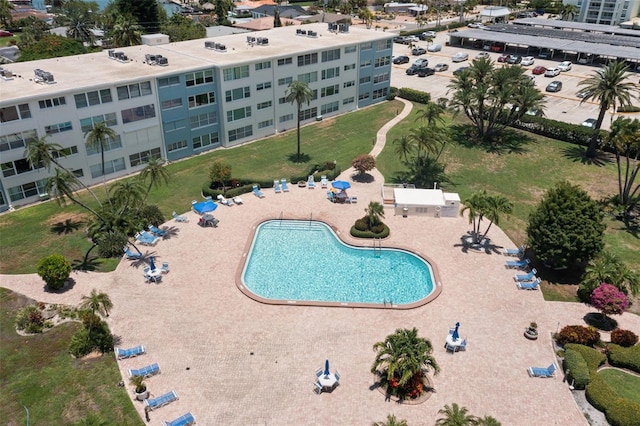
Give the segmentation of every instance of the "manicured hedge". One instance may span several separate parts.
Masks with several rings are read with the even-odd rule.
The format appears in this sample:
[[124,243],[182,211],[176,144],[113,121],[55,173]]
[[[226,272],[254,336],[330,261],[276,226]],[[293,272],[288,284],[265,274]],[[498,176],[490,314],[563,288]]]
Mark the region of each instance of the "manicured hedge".
[[602,353],[596,349],[587,346],[576,344],[572,344],[570,343],[565,345],[565,350],[573,350],[579,352],[582,356],[586,362],[592,375],[597,371],[598,367],[606,361],[607,357]]
[[[542,117],[525,115],[521,119],[515,122],[513,126],[530,132],[551,138],[583,146],[588,146],[593,130],[585,126],[563,122]],[[604,130],[600,130],[600,143],[606,140],[608,132]]]
[[425,104],[429,103],[431,101],[431,97],[430,93],[417,90],[409,88],[400,88],[397,95],[404,99],[415,102]]
[[625,348],[614,344],[608,344],[608,356],[610,364],[622,368],[627,368],[636,372],[640,373],[640,344],[629,348]]
[[569,343],[574,343],[588,346],[592,346],[600,341],[600,334],[597,329],[591,326],[587,327],[579,325],[567,325],[561,329],[559,333],[555,336],[558,344],[563,346]]
[[380,233],[374,233],[370,231],[361,231],[357,229],[353,226],[350,231],[350,233],[353,237],[360,238],[385,238],[389,236],[390,230],[388,226],[384,224],[384,230]]
[[567,349],[569,350],[565,350],[565,354],[563,367],[565,371],[569,369],[569,376],[573,381],[573,386],[577,389],[585,389],[586,385],[590,382],[590,374],[588,365],[581,353],[575,350]]
[[618,398],[611,403],[605,413],[607,419],[611,426],[636,426],[640,424],[640,404],[634,402],[630,400],[622,398]]
[[606,412],[607,408],[619,397],[615,390],[610,387],[599,374],[595,374],[592,380],[586,387],[585,395],[589,403],[599,410],[599,411]]

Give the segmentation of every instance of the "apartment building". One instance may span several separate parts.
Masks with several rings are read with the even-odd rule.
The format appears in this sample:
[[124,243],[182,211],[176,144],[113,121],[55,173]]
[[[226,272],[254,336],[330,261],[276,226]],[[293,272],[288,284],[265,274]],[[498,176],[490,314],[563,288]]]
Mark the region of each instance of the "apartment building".
[[628,21],[637,16],[640,11],[640,0],[565,0],[564,4],[571,4],[576,6],[578,12],[574,19],[574,21],[594,24],[611,25],[619,25],[624,22]]
[[52,171],[30,167],[24,155],[26,145],[32,140],[45,137],[63,148],[59,162],[74,173],[87,185],[102,182],[101,152],[87,148],[85,134],[97,123],[103,121],[119,135],[108,142],[105,151],[105,178],[110,179],[140,171],[149,159],[159,157],[172,161],[201,153],[219,147],[229,147],[295,128],[297,105],[286,101],[286,90],[293,80],[306,81],[313,92],[313,100],[302,108],[302,121],[307,122],[352,111],[384,100],[389,90],[392,52],[392,34],[339,24],[320,23],[293,27],[283,27],[257,33],[232,35],[168,44],[166,36],[146,37],[148,44],[92,54],[5,65],[0,74],[0,209],[31,203],[47,197],[45,186]]

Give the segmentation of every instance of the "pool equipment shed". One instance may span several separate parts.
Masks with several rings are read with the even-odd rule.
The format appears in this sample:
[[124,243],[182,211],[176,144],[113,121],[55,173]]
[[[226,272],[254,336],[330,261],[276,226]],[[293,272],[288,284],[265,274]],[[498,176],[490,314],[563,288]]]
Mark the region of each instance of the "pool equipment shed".
[[448,193],[438,189],[394,188],[394,211],[395,215],[410,216],[449,217],[457,217],[459,213],[460,201],[460,196],[456,193]]

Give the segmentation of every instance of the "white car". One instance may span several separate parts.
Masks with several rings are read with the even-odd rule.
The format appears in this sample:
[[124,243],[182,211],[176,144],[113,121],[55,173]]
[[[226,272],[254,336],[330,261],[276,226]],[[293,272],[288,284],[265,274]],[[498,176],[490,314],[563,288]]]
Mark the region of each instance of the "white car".
[[571,70],[572,64],[570,61],[563,61],[558,65],[558,69],[562,72],[565,72]]
[[526,66],[533,65],[534,63],[534,57],[532,56],[526,56],[522,58],[521,64],[522,66]]
[[486,28],[483,24],[478,22],[479,23],[470,23],[466,26],[468,26],[468,28],[485,29]]
[[430,52],[440,52],[442,49],[442,45],[440,44],[433,44],[429,46],[428,45],[427,51]]
[[547,77],[554,77],[559,75],[560,74],[560,70],[559,67],[550,67],[549,69],[548,67],[544,74],[546,78]]
[[476,56],[476,58],[483,58],[490,59],[490,54],[488,52],[482,51],[483,52],[479,52]]
[[461,52],[457,52],[452,58],[452,62],[462,62],[468,60],[469,56],[467,53]]
[[416,43],[420,41],[418,37],[413,35],[409,36],[406,36],[405,39],[407,43]]

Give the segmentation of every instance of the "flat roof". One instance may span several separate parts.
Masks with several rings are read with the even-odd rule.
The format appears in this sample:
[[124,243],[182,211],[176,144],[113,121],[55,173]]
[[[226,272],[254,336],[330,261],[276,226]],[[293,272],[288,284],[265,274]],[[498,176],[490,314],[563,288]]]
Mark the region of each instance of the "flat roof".
[[[257,37],[266,37],[269,41],[268,45],[248,45],[246,38],[247,34],[231,34],[154,46],[142,45],[115,49],[123,52],[132,62],[123,63],[109,58],[107,51],[89,54],[9,64],[2,66],[16,75],[11,81],[0,80],[1,105],[34,98],[46,98],[47,96],[81,92],[88,89],[97,89],[156,77],[179,74],[208,67],[223,67],[253,63],[262,58],[279,58],[324,49],[336,48],[345,45],[393,38],[394,34],[367,28],[350,27],[348,33],[330,32],[327,23],[305,24],[302,29],[315,31],[318,37],[295,35],[300,26],[288,26],[252,33]],[[34,72],[37,68],[53,74],[56,84],[34,83]],[[162,55],[168,59],[168,66],[153,66],[145,63],[145,54]],[[226,45],[227,52],[220,52],[204,48],[204,41],[213,41]]]
[[443,191],[439,189],[399,188],[394,188],[395,203],[400,206],[410,205],[417,206],[445,206],[445,201]]
[[557,20],[552,20],[544,18],[523,18],[512,21],[513,24],[518,25],[532,25],[537,26],[559,28],[577,30],[596,32],[601,32],[611,34],[615,34],[626,35],[634,37],[640,37],[640,31],[637,30],[621,28],[617,26],[598,24],[594,24],[578,22]]

